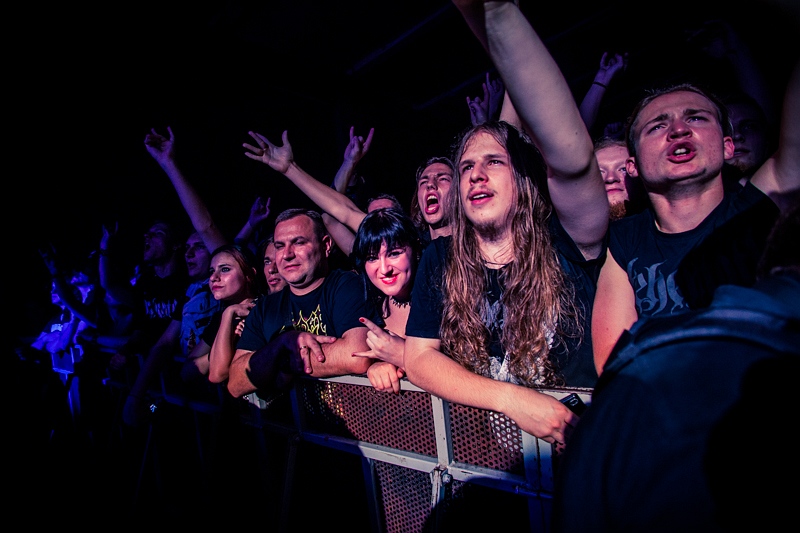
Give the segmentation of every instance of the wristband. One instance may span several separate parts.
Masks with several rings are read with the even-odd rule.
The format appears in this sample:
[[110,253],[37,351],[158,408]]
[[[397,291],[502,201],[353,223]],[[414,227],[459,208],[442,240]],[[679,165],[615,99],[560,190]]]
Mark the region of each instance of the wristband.
[[605,89],[607,89],[607,85],[604,84],[596,81],[593,81],[593,84],[596,85],[603,87]]

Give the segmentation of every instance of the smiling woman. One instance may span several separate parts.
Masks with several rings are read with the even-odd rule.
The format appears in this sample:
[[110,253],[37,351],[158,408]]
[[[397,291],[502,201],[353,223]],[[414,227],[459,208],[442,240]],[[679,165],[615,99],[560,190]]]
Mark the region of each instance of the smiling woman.
[[367,296],[380,311],[385,323],[385,329],[380,329],[369,323],[370,332],[366,338],[371,350],[360,355],[382,359],[370,365],[368,376],[372,385],[378,390],[399,393],[400,389],[399,381],[405,374],[402,365],[406,325],[410,311],[411,295],[415,277],[422,250],[418,229],[410,218],[394,208],[381,208],[373,211],[366,215],[359,226],[353,248],[357,269],[364,280]]

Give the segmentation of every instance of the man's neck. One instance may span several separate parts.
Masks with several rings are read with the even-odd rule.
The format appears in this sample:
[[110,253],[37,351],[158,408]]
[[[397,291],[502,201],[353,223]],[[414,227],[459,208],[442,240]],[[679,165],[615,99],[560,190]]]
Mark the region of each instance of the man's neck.
[[682,233],[696,228],[722,201],[724,194],[724,189],[721,181],[717,181],[711,186],[701,190],[683,191],[671,191],[671,194],[649,194],[657,227],[661,231],[665,233]]
[[452,234],[452,229],[450,225],[433,226],[429,226],[430,235],[432,240],[439,237],[448,236]]
[[305,295],[313,291],[322,285],[326,277],[321,277],[316,279],[312,282],[306,285],[301,286],[297,286],[289,285],[291,293],[295,295],[300,296]]
[[488,268],[496,269],[504,266],[514,260],[514,252],[513,241],[509,231],[502,238],[489,240],[484,239],[480,234],[477,235],[479,250],[482,259]]

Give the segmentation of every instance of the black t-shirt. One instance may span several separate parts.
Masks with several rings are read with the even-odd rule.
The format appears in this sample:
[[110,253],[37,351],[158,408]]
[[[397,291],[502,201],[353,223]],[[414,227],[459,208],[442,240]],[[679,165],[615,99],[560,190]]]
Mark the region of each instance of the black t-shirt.
[[[581,339],[565,338],[564,348],[554,352],[560,371],[568,386],[592,388],[597,380],[591,344],[591,314],[599,271],[605,256],[605,249],[595,260],[586,260],[554,215],[550,224],[551,237],[561,265],[575,292],[582,319],[583,335]],[[447,263],[448,251],[452,241],[452,237],[440,237],[432,241],[424,251],[418,268],[412,293],[412,304],[406,328],[406,336],[439,339],[443,308],[443,272]],[[504,356],[499,338],[502,321],[502,310],[499,304],[502,289],[499,277],[502,271],[487,269],[491,286],[486,296],[492,310],[487,326],[492,333],[489,350],[493,368],[499,369],[496,379],[505,379],[502,372]]]
[[344,332],[355,327],[366,327],[358,319],[363,316],[382,326],[384,321],[366,299],[364,286],[360,276],[351,271],[333,270],[326,277],[322,285],[310,293],[300,296],[294,295],[288,286],[278,293],[260,297],[245,321],[243,333],[237,344],[237,349],[256,351],[285,331],[296,330],[306,331],[318,335],[327,335],[341,338]]
[[634,291],[638,317],[668,315],[708,306],[716,288],[724,284],[750,286],[754,283],[757,263],[778,213],[777,207],[764,193],[749,183],[737,192],[727,192],[721,203],[695,228],[687,232],[668,234],[658,230],[651,210],[612,222],[610,229],[609,249],[615,260],[626,273]]
[[186,292],[190,284],[188,277],[184,273],[175,274],[162,278],[149,271],[135,278],[134,291],[138,302],[142,302],[134,312],[133,327],[137,334],[129,347],[135,351],[147,350],[157,341],[175,316],[180,316],[187,297]]

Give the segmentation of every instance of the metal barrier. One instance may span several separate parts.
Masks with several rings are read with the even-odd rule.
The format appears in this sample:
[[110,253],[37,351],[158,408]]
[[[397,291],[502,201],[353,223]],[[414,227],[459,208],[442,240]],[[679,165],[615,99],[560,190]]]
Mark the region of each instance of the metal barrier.
[[[501,414],[446,402],[402,379],[401,395],[375,391],[365,376],[346,376],[332,379],[299,379],[290,393],[297,437],[303,441],[359,455],[363,458],[373,530],[388,533],[416,533],[422,531],[443,531],[449,522],[448,513],[462,513],[472,505],[484,505],[486,493],[501,496],[498,501],[516,504],[502,507],[502,513],[519,512],[515,524],[527,525],[532,532],[549,531],[554,474],[558,458],[552,445],[520,430],[512,420]],[[558,399],[576,391],[587,404],[591,401],[591,389],[542,389]],[[469,498],[472,487],[484,491],[472,504]],[[286,476],[293,474],[293,464],[288,464]],[[493,512],[484,508],[474,509],[479,513]]]

